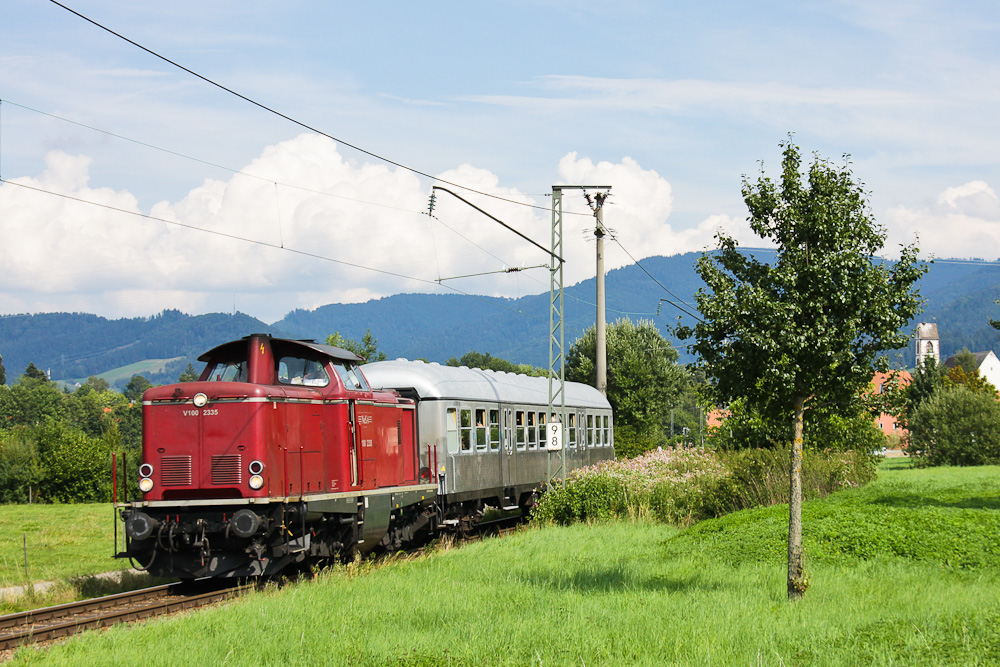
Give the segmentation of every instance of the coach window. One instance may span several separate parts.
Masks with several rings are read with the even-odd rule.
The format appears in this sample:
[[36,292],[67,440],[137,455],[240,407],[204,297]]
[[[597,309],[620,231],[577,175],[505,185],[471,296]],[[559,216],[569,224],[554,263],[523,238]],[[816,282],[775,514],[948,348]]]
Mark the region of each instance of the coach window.
[[546,428],[546,418],[544,412],[539,412],[538,415],[537,425],[538,433],[538,442],[540,448],[546,448],[547,437]]
[[456,408],[448,408],[446,415],[446,435],[447,449],[449,453],[453,454],[458,452],[459,434],[457,418],[457,412]]
[[536,413],[532,412],[527,412],[527,445],[529,450],[537,450],[537,434],[535,417]]
[[587,422],[587,443],[588,447],[595,447],[595,439],[594,416],[589,413],[586,418]]
[[472,442],[473,442],[474,432],[472,428],[472,417],[471,410],[467,409],[460,410],[461,426],[460,434],[461,440],[461,448],[463,452],[469,452],[474,448]]
[[475,433],[475,444],[477,450],[485,450],[488,445],[486,423],[486,409],[475,409],[476,422]]
[[605,446],[611,446],[612,442],[609,427],[609,419],[607,415],[603,415],[602,418],[603,428],[602,426],[603,436],[603,441]]
[[526,436],[525,411],[516,411],[515,416],[516,438],[516,448],[519,450],[524,450],[526,446]]
[[500,435],[499,410],[489,410],[489,426],[490,438],[489,442],[491,451],[495,451],[499,450],[500,444]]
[[575,447],[577,442],[576,437],[576,414],[570,413],[568,416],[568,441],[569,439],[568,446],[571,448]]
[[303,358],[286,356],[279,359],[278,364],[278,379],[280,383],[285,384],[321,387],[329,384],[329,376],[321,362]]

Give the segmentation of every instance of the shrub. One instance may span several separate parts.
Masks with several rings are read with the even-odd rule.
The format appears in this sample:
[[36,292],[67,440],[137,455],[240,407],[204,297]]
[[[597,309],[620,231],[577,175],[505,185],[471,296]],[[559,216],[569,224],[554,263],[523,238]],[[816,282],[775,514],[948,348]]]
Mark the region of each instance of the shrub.
[[83,432],[60,423],[48,425],[35,429],[36,445],[43,470],[43,476],[40,483],[40,491],[45,500],[56,502],[107,502],[110,498],[110,450],[104,440],[89,437]]
[[25,427],[16,427],[8,431],[0,433],[0,503],[28,503],[32,495],[37,495],[39,482],[42,474],[33,438]]
[[635,458],[653,450],[664,444],[661,437],[653,430],[643,430],[632,426],[615,424],[615,452],[618,459]]
[[980,465],[1000,463],[1000,405],[988,392],[975,392],[963,385],[941,388],[922,403],[914,412],[909,421],[910,440],[908,450],[918,463],[924,465]]
[[[595,519],[649,517],[664,522],[681,525],[751,507],[788,502],[789,449],[760,449],[721,453],[710,450],[677,447],[654,451],[630,460],[607,461],[572,471],[565,486],[550,491],[543,496],[532,517],[534,521],[566,524]],[[822,497],[845,487],[862,485],[874,480],[880,457],[865,453],[807,450],[803,465],[803,493],[806,498]]]

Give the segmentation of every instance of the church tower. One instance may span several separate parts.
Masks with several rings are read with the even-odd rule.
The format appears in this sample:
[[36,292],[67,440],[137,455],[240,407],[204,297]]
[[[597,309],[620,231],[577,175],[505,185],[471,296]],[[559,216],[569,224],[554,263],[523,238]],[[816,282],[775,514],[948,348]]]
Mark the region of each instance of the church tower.
[[924,359],[928,357],[932,358],[936,364],[940,364],[940,344],[937,326],[935,323],[919,323],[916,335],[916,365],[918,369],[924,363]]

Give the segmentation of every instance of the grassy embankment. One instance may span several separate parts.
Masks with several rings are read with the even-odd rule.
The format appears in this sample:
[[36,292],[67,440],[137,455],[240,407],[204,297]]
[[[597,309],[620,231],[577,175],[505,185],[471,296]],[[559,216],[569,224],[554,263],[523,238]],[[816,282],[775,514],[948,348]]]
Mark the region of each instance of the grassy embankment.
[[16,655],[15,664],[173,664],[183,655],[205,664],[318,665],[990,665],[1000,659],[1000,467],[913,470],[888,461],[877,483],[806,503],[804,538],[812,584],[802,602],[786,601],[784,562],[787,507],[780,506],[745,511],[683,529],[644,521],[585,524],[525,530],[514,536],[436,552],[424,558],[379,565],[354,565],[320,574],[315,580],[285,591],[263,591],[219,608],[82,637],[42,652],[27,648]]

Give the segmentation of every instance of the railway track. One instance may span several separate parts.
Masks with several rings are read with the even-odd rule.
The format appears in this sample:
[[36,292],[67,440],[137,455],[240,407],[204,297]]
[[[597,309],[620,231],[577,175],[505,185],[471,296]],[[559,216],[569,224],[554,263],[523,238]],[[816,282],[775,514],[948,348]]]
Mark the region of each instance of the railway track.
[[70,636],[85,630],[106,627],[119,623],[140,620],[212,604],[236,596],[253,587],[249,585],[220,588],[216,586],[213,590],[190,593],[184,592],[191,589],[180,584],[169,584],[109,596],[0,616],[0,651],[7,651],[25,644],[42,643]]

